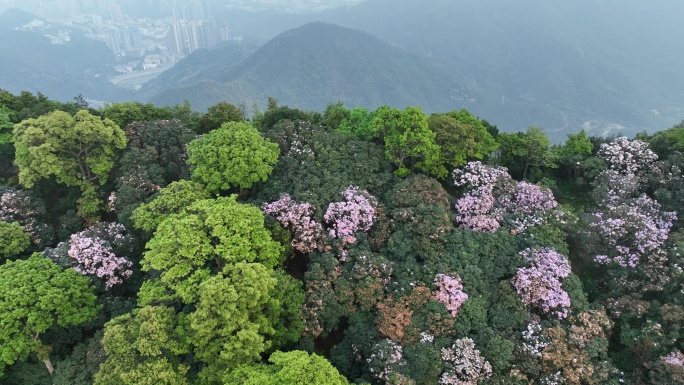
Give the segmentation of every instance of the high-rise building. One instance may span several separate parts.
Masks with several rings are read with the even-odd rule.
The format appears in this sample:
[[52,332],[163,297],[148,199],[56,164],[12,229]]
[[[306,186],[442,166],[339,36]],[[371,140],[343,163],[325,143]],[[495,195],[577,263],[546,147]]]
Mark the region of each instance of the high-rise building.
[[115,23],[123,23],[124,21],[122,9],[120,4],[116,3],[111,3],[113,4],[109,4],[108,10],[109,8],[110,19]]

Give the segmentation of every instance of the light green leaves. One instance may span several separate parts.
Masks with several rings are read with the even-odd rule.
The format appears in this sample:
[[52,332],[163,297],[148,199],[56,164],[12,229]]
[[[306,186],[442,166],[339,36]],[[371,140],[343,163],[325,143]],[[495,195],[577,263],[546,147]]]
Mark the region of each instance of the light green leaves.
[[177,355],[188,353],[188,348],[184,334],[178,326],[178,319],[173,309],[162,306],[147,306],[136,310],[132,314],[128,314],[115,318],[106,324],[104,337],[102,343],[107,354],[108,358],[101,366],[95,377],[94,385],[158,385],[183,385],[188,384],[186,374],[189,368],[178,362]]
[[153,269],[160,272],[160,280],[169,288],[175,291],[186,302],[193,302],[196,293],[186,281],[199,282],[197,278],[192,276],[202,269],[209,269],[215,273],[221,272],[226,266],[240,262],[259,262],[271,269],[281,262],[282,247],[272,239],[264,226],[264,220],[262,212],[254,206],[237,203],[235,196],[196,201],[181,213],[171,215],[160,223],[154,236],[148,243],[142,264],[145,271]]
[[208,191],[215,193],[234,187],[249,188],[255,183],[261,181],[266,181],[278,159],[280,149],[276,144],[264,139],[254,127],[247,123],[225,122],[221,127],[190,143],[188,149],[189,158],[188,162],[191,166],[192,179],[205,185]]
[[55,324],[62,326],[76,325],[90,320],[96,316],[95,296],[87,278],[71,269],[65,270],[39,254],[34,254],[31,258],[7,263],[0,267],[0,342],[0,376],[5,365],[10,365],[19,360],[25,360],[31,352],[41,347],[39,335]]

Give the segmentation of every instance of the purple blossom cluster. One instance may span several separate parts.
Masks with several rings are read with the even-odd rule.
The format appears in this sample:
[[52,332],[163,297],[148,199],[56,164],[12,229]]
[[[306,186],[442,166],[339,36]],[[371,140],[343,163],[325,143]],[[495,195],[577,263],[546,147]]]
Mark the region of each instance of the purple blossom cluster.
[[675,351],[670,354],[666,356],[661,357],[661,361],[667,364],[668,364],[680,367],[684,367],[684,356],[683,352]]
[[445,364],[446,369],[440,378],[439,384],[448,385],[477,385],[492,375],[492,366],[480,353],[476,348],[473,340],[469,338],[462,338],[455,341],[451,348],[441,348],[441,357]]
[[598,177],[594,195],[599,208],[589,216],[588,226],[591,232],[603,245],[609,253],[597,255],[594,259],[600,263],[616,263],[621,266],[635,268],[641,260],[659,249],[662,244],[667,240],[672,225],[672,221],[676,219],[676,212],[662,212],[659,203],[644,194],[634,197],[638,187],[638,179],[632,174],[619,174],[615,171],[605,171]]
[[510,176],[505,168],[487,166],[479,162],[470,162],[462,169],[455,170],[453,174],[456,186],[466,187],[466,193],[456,202],[457,220],[461,227],[480,232],[494,233],[508,219],[507,223],[513,232],[522,232],[530,227],[542,224],[547,217],[550,210],[558,206],[550,190],[542,189],[538,186],[525,182],[515,182]]
[[313,218],[314,209],[310,203],[297,203],[287,194],[283,194],[280,199],[271,203],[262,206],[264,213],[274,216],[282,226],[290,230],[293,234],[293,238],[291,244],[294,249],[305,253],[309,253],[319,248],[324,235],[322,227],[320,223],[316,222]]
[[528,228],[542,224],[546,216],[539,214],[556,208],[558,205],[551,191],[547,189],[541,189],[539,186],[525,182],[518,182],[513,193],[513,198],[508,210],[513,214],[514,229],[518,232],[522,232]]
[[123,282],[123,278],[129,277],[133,272],[129,268],[133,263],[126,258],[117,256],[113,249],[128,241],[123,225],[116,223],[98,224],[87,230],[71,235],[68,246],[67,255],[73,262],[73,269],[82,274],[95,276],[104,280],[106,289]]
[[342,194],[345,200],[341,202],[334,202],[329,205],[324,216],[324,220],[328,227],[326,236],[323,226],[313,218],[314,208],[310,203],[299,203],[295,201],[287,194],[283,194],[280,199],[262,206],[264,213],[274,216],[282,225],[293,233],[292,247],[301,252],[307,253],[323,248],[327,239],[341,239],[343,244],[352,244],[357,241],[353,234],[359,231],[369,231],[372,225],[377,201],[366,190],[359,191],[358,187],[350,186]]
[[675,212],[659,212],[660,205],[646,195],[643,195],[633,201],[610,207],[603,211],[594,213],[592,220],[589,224],[590,229],[607,244],[610,253],[596,256],[595,260],[600,263],[609,263],[613,262],[623,267],[636,267],[641,259],[654,252],[667,240],[672,223],[676,216]]
[[465,187],[469,190],[476,190],[485,189],[491,191],[498,181],[511,179],[506,167],[488,166],[479,161],[474,161],[466,164],[463,168],[454,170],[452,174],[455,186]]
[[463,291],[463,287],[460,276],[453,277],[443,274],[436,274],[434,282],[437,288],[433,293],[434,298],[439,302],[445,305],[452,317],[456,317],[458,313],[458,310],[468,298],[468,294]]
[[640,171],[652,165],[658,158],[656,154],[648,148],[648,143],[640,140],[630,140],[625,137],[619,137],[610,143],[602,144],[598,153],[606,162],[609,168],[617,171],[625,175],[635,175]]
[[513,284],[517,292],[521,297],[521,301],[527,305],[540,307],[544,313],[550,313],[561,319],[568,316],[568,310],[571,304],[567,292],[563,289],[561,280],[569,275],[571,271],[567,258],[551,248],[527,248],[519,253],[530,263],[529,267],[519,268],[513,280]]
[[331,238],[336,238],[340,239],[345,243],[356,243],[356,238],[352,235],[358,231],[369,231],[372,225],[377,201],[366,190],[359,191],[358,187],[353,186],[349,186],[342,194],[345,200],[341,202],[330,203],[324,216],[325,221],[330,227],[327,232]]

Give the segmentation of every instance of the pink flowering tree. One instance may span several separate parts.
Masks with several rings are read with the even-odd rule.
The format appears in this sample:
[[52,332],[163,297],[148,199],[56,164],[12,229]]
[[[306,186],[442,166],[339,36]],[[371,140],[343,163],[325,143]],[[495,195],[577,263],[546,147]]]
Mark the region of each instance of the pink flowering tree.
[[[662,211],[660,204],[645,194],[638,194],[640,186],[639,179],[636,175],[613,170],[605,170],[597,177],[593,194],[597,207],[588,217],[587,223],[596,248],[604,252],[595,256],[597,262],[606,264],[615,263],[620,266],[634,268],[643,260],[658,250],[667,239],[673,222],[676,218],[676,213]],[[630,166],[631,171],[637,166]]]
[[[329,241],[333,239],[340,239],[343,244],[352,244],[356,242],[355,233],[361,231],[365,232],[369,231],[372,225],[377,203],[376,199],[365,190],[359,191],[358,187],[350,186],[342,194],[345,200],[340,202],[334,202],[329,205],[324,216],[324,224],[315,220],[314,215],[315,208],[309,202],[300,203],[295,201],[287,194],[283,194],[280,199],[262,206],[264,213],[271,215],[284,227],[290,230],[293,235],[292,245],[297,251],[308,253],[318,250],[329,249]],[[328,229],[323,229],[326,224]]]
[[646,195],[642,195],[638,198],[614,205],[607,205],[603,209],[592,214],[589,224],[589,228],[607,253],[596,255],[595,260],[600,263],[615,263],[623,267],[635,268],[644,258],[657,251],[667,239],[674,219],[676,219],[676,212],[662,212],[658,203]]
[[614,263],[623,267],[634,268],[650,255],[656,252],[668,238],[672,223],[676,218],[676,213],[662,211],[660,204],[645,194],[639,194],[642,179],[641,172],[652,167],[657,159],[657,155],[647,148],[648,144],[639,140],[631,141],[621,136],[611,143],[602,145],[599,154],[606,162],[609,169],[602,172],[595,181],[593,196],[598,207],[588,216],[588,226],[596,247],[603,252],[594,257],[597,262],[605,264]]
[[324,216],[325,221],[329,226],[328,233],[331,238],[336,238],[340,239],[345,243],[356,243],[356,238],[352,235],[359,231],[368,232],[373,224],[373,219],[377,202],[366,190],[359,191],[358,187],[353,186],[349,186],[342,194],[345,200],[341,202],[330,203]]
[[512,223],[511,227],[517,232],[522,232],[531,227],[543,224],[547,216],[546,214],[558,206],[558,205],[551,191],[547,189],[543,189],[536,185],[525,182],[518,182],[514,189],[511,203],[507,210],[511,215]]
[[320,247],[324,234],[322,225],[313,219],[314,209],[310,203],[297,203],[287,194],[283,194],[280,199],[271,203],[261,206],[264,213],[271,215],[284,227],[291,231],[293,235],[291,244],[294,249],[300,252],[307,253],[314,251]]
[[529,262],[530,266],[519,268],[512,282],[522,302],[527,305],[539,308],[546,314],[550,314],[562,319],[568,316],[571,303],[568,294],[562,287],[562,280],[568,276],[571,272],[568,260],[562,255],[551,248],[528,248],[519,253]]
[[661,357],[661,361],[667,364],[679,367],[684,367],[684,356],[683,352],[675,351],[670,354],[666,356]]
[[463,291],[463,286],[461,282],[461,278],[459,276],[453,277],[443,274],[436,274],[434,282],[437,288],[437,290],[433,292],[433,297],[439,302],[445,305],[452,317],[456,317],[458,313],[458,310],[468,298],[468,294]]
[[69,241],[61,243],[54,249],[46,249],[43,255],[54,260],[61,265],[69,267],[82,274],[101,279],[107,289],[123,282],[123,279],[129,277],[132,273],[132,262],[125,257],[117,256],[116,251],[124,250],[130,245],[131,239],[123,225],[116,223],[100,223],[83,231],[71,235]]
[[609,169],[617,171],[624,175],[637,175],[640,171],[645,170],[654,164],[658,157],[655,153],[648,148],[648,143],[640,140],[630,140],[625,137],[619,137],[610,143],[602,144],[598,153],[606,162]]
[[470,162],[461,169],[453,170],[454,184],[465,189],[464,195],[456,202],[457,220],[461,227],[480,232],[493,233],[503,225],[516,233],[524,232],[528,228],[542,224],[547,218],[550,211],[558,205],[550,191],[526,182],[516,182],[509,175],[506,168],[488,166],[478,162]]

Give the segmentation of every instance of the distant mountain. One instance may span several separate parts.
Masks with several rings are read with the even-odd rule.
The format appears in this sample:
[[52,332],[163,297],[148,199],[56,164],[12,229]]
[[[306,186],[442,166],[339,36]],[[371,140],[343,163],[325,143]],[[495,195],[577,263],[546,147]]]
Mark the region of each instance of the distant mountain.
[[664,129],[684,119],[684,74],[679,63],[684,62],[684,29],[681,25],[684,3],[674,0],[647,2],[640,0],[581,0],[562,2],[543,0],[367,0],[357,5],[322,12],[296,15],[271,12],[225,12],[235,34],[267,39],[284,30],[316,20],[323,21],[371,33],[384,41],[430,60],[443,68],[456,69],[464,83],[483,92],[471,106],[473,111],[507,131],[517,131],[532,125],[542,126],[557,140],[564,140],[566,134],[586,127],[592,135],[620,131],[630,134],[640,131]]
[[115,61],[114,55],[103,43],[84,37],[80,32],[47,22],[23,11],[12,9],[0,15],[0,55],[2,55],[2,71],[0,71],[0,87],[15,94],[22,91],[41,92],[51,98],[62,100],[70,100],[79,93],[91,99],[114,100],[125,99],[131,95],[109,83],[108,76],[112,74]]
[[144,96],[150,97],[166,90],[170,87],[176,88],[192,86],[198,82],[210,80],[220,83],[224,83],[234,79],[232,72],[236,66],[251,56],[257,50],[257,44],[250,42],[229,41],[214,49],[199,49],[182,59],[171,68],[143,85],[140,93]]
[[[153,97],[152,101],[159,104],[176,104],[188,98],[196,108],[205,108],[222,100],[238,103],[243,102],[265,101],[268,96],[274,97],[282,104],[308,109],[321,110],[329,103],[341,101],[350,106],[360,106],[371,108],[384,104],[400,107],[419,105],[425,107],[428,111],[449,110],[466,105],[476,98],[476,91],[461,84],[456,71],[447,72],[435,65],[427,58],[408,53],[399,48],[388,45],[370,34],[317,21],[283,33],[260,48],[249,58],[233,68],[226,71],[211,69],[194,73],[195,83],[191,85],[190,78],[184,77],[180,88],[172,88]],[[213,63],[220,62],[223,50],[212,50],[200,53],[205,62]],[[181,77],[173,67],[165,76],[169,79]],[[186,73],[191,72],[185,67],[179,71]],[[193,59],[187,58],[199,64],[202,60]]]

